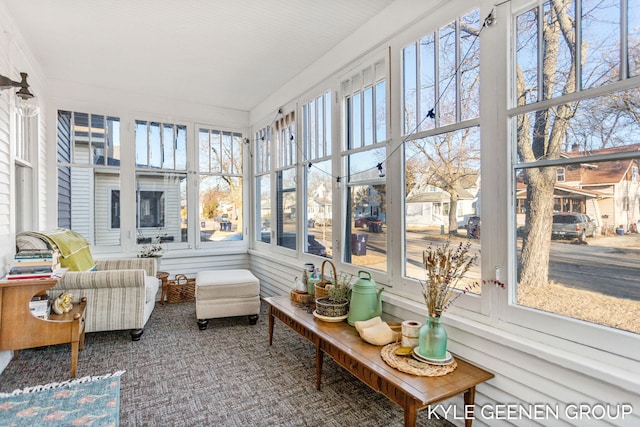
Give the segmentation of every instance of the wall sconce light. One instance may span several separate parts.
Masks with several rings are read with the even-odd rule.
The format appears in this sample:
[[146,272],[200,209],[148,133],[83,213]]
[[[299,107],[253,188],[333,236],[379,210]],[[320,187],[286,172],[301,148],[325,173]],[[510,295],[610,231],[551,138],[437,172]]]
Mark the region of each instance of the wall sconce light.
[[0,91],[16,87],[20,89],[16,91],[17,100],[16,104],[17,113],[24,117],[34,117],[39,111],[39,107],[32,94],[29,89],[29,85],[27,82],[28,73],[20,73],[21,77],[21,82],[14,81],[7,77],[0,75]]

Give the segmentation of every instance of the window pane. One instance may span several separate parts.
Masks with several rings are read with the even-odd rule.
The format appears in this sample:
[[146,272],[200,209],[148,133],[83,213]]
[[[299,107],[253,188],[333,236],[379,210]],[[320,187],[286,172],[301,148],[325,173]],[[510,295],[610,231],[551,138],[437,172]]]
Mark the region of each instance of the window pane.
[[416,76],[417,65],[416,54],[416,44],[411,44],[403,49],[403,97],[404,101],[403,118],[403,134],[408,134],[414,131],[417,124],[417,118],[418,112],[416,102],[417,97]]
[[382,81],[377,83],[375,87],[375,110],[376,142],[382,142],[386,141],[387,137],[386,132],[386,81]]
[[326,145],[324,139],[324,121],[325,119],[323,115],[324,110],[323,101],[324,98],[321,96],[316,99],[317,107],[317,130],[318,152],[317,156],[322,156],[326,155],[325,150]]
[[633,168],[638,166],[639,158],[632,159],[572,164],[565,167],[565,182],[559,185],[544,186],[550,168],[517,169],[517,209],[515,213],[518,254],[518,273],[517,304],[565,316],[639,333],[640,329],[637,314],[640,310],[640,293],[636,281],[628,279],[640,275],[639,257],[640,239],[635,231],[640,225],[640,188],[632,173]]
[[177,131],[175,146],[175,153],[176,163],[175,170],[185,171],[187,168],[187,130],[186,126],[182,125],[176,125]]
[[141,121],[136,121],[135,141],[136,157],[136,167],[144,167],[148,166],[148,148],[147,141],[148,137],[147,132],[147,122]]
[[[575,41],[575,26],[563,29],[560,24],[566,22],[561,20],[551,2],[546,2],[543,7],[544,18],[543,23],[543,36],[549,49],[543,49],[542,56],[543,64],[555,64],[554,69],[549,72],[548,78],[543,78],[543,99],[550,99],[560,96],[564,93],[570,93],[575,92],[575,77],[573,77],[575,70],[574,57],[575,51],[575,47],[567,43],[567,37]],[[571,1],[566,1],[568,2],[556,5],[561,9],[560,17],[575,22],[575,4]],[[568,34],[562,34],[565,30]]]
[[211,147],[210,145],[211,131],[207,129],[199,129],[198,134],[198,153],[199,171],[208,173],[211,172],[210,159]]
[[296,172],[295,168],[290,168],[276,173],[276,181],[277,225],[277,245],[295,250],[297,246],[296,241],[297,237],[296,228],[296,219],[297,215],[296,208],[296,184],[295,182]]
[[364,90],[363,97],[363,142],[365,146],[373,144],[373,122],[374,118],[373,105],[373,87],[369,87]]
[[537,30],[538,26],[537,11],[534,9],[524,13],[516,18],[516,62],[516,71],[518,83],[518,93],[517,104],[522,105],[533,103],[538,101],[538,45]]
[[120,122],[119,118],[109,117],[108,116],[107,121],[108,130],[107,128],[107,147],[108,147],[106,155],[107,156],[107,160],[106,164],[115,166],[120,164],[120,155],[121,151],[120,138]]
[[[418,121],[422,121],[419,130],[423,131],[434,128],[436,123],[431,119],[425,119],[428,112],[435,108],[436,103],[435,90],[436,77],[435,74],[435,38],[434,34],[430,34],[419,40],[420,52],[420,67],[419,71],[420,77],[420,112]],[[408,129],[409,133],[414,130],[413,127]]]
[[324,155],[327,156],[331,155],[332,151],[332,115],[331,104],[332,99],[331,92],[327,92],[324,97],[326,98],[324,103],[325,109],[324,115],[325,119],[325,132],[324,130],[325,138],[325,151]]
[[83,236],[93,245],[120,245],[119,217],[113,218],[114,207],[118,209],[114,212],[119,213],[119,196],[117,200],[112,199],[112,192],[120,190],[120,175],[117,170],[73,167],[58,167],[59,198],[58,203],[58,226],[69,228]]
[[602,148],[617,147],[624,151],[637,151],[637,137],[640,130],[640,125],[636,119],[637,109],[631,100],[640,98],[640,89],[636,88],[625,91],[613,93],[601,97],[582,99],[579,103],[563,104],[556,107],[524,115],[518,116],[518,162],[531,162],[544,159],[558,159],[564,151],[568,157],[584,156]]
[[360,92],[353,94],[352,101],[352,109],[351,120],[352,128],[350,133],[352,136],[352,140],[350,141],[349,148],[358,148],[362,146],[362,116],[361,93]]
[[440,29],[439,36],[439,110],[439,126],[450,124],[456,122],[456,87],[457,83],[456,76],[456,58],[458,55],[456,48],[456,36],[455,23],[452,23]]
[[148,142],[148,146],[149,162],[148,166],[152,168],[160,168],[162,164],[161,131],[160,123],[151,123],[149,127]]
[[306,168],[307,178],[307,243],[305,246],[305,252],[321,256],[332,257],[331,243],[332,241],[332,190],[331,161],[327,161],[316,163],[310,168]]
[[105,117],[100,115],[91,115],[90,134],[90,143],[92,151],[91,155],[93,164],[100,165],[105,165],[106,159],[105,153],[107,149],[107,144],[108,140],[106,136]]
[[255,136],[256,140],[256,173],[262,173],[270,171],[270,128],[268,127],[256,132]]
[[264,175],[256,177],[257,205],[258,212],[256,214],[258,221],[256,229],[261,231],[256,233],[256,240],[261,242],[270,243],[271,239],[271,205],[270,180],[268,175]]
[[348,196],[349,221],[346,225],[346,234],[347,238],[344,247],[344,256],[345,262],[360,266],[365,266],[369,269],[387,271],[387,241],[386,218],[386,184],[377,185],[355,185],[349,187]]
[[91,163],[90,160],[91,152],[88,147],[89,145],[89,115],[85,113],[74,113],[73,118],[73,140],[74,144],[73,155],[73,163],[78,164],[87,164]]
[[200,176],[200,195],[200,241],[243,240],[242,204],[242,177],[209,176]]
[[138,234],[138,243],[150,243],[142,239],[153,239],[150,241],[177,242],[187,242],[187,198],[186,194],[187,178],[186,174],[168,174],[145,172],[137,172],[136,177],[137,202],[136,215]]
[[607,83],[614,82],[620,79],[620,50],[619,46],[621,30],[620,25],[620,0],[582,0],[582,34],[583,44],[589,47],[583,51],[582,88],[601,86]]
[[232,140],[231,171],[229,171],[233,174],[242,174],[243,170],[243,153],[244,139],[242,134],[236,133],[232,133]]
[[[405,144],[405,192],[405,267],[407,276],[424,280],[424,268],[422,262],[423,251],[430,245],[438,245],[449,238],[448,233],[455,239],[480,239],[480,135],[479,128],[475,127],[417,140]],[[469,277],[480,280],[480,258],[469,273]],[[480,240],[474,240],[471,250],[480,254]]]
[[478,35],[480,30],[480,19],[479,10],[475,11],[461,18],[460,50],[462,55],[459,74],[460,78],[461,120],[468,120],[479,116],[479,81],[480,59],[480,44],[478,39]]
[[627,41],[628,45],[628,55],[629,77],[637,76],[640,75],[640,8],[632,4],[632,2],[628,2],[628,8],[627,12],[628,20],[628,37]]
[[385,148],[378,148],[360,152],[349,156],[348,157],[348,161],[349,181],[351,182],[372,179],[380,179],[377,167],[378,163],[384,163],[386,152]]
[[175,169],[175,151],[174,140],[175,142],[174,126],[170,124],[163,124],[163,130],[162,145],[163,149],[162,166],[163,169]]

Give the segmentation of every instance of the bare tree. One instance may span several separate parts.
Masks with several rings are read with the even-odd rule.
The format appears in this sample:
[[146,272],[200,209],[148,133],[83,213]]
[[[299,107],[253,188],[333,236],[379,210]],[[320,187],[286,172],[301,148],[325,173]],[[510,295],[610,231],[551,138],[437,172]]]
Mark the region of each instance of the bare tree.
[[450,206],[448,216],[449,234],[457,234],[457,207],[462,191],[476,181],[479,175],[478,166],[480,159],[479,142],[477,138],[471,136],[474,132],[474,128],[466,128],[456,132],[451,132],[420,140],[413,140],[412,144],[424,160],[422,178],[424,183],[442,189],[450,195]]

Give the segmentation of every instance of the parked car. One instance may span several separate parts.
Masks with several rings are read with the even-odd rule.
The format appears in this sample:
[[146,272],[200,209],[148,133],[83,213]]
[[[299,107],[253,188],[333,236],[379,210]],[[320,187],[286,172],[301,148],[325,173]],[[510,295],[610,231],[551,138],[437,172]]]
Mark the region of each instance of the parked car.
[[466,226],[467,230],[467,238],[480,238],[480,228],[481,220],[480,216],[471,216],[469,218]]
[[585,241],[587,236],[596,237],[597,233],[597,224],[587,214],[573,213],[558,213],[553,215],[552,233],[552,237],[559,238],[577,238],[582,241]]
[[355,228],[359,228],[368,229],[369,227],[369,223],[372,222],[376,222],[381,221],[375,216],[359,216],[355,218],[354,222],[354,226]]

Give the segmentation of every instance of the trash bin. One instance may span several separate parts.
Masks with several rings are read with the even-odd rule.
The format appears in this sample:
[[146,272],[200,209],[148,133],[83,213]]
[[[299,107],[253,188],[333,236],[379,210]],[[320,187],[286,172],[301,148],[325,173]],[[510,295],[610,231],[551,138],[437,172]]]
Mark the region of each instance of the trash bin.
[[381,233],[382,231],[382,221],[372,221],[370,222],[369,223],[369,231],[376,233]]
[[368,239],[368,234],[352,234],[351,245],[352,254],[358,256],[362,256],[366,255],[366,246]]

